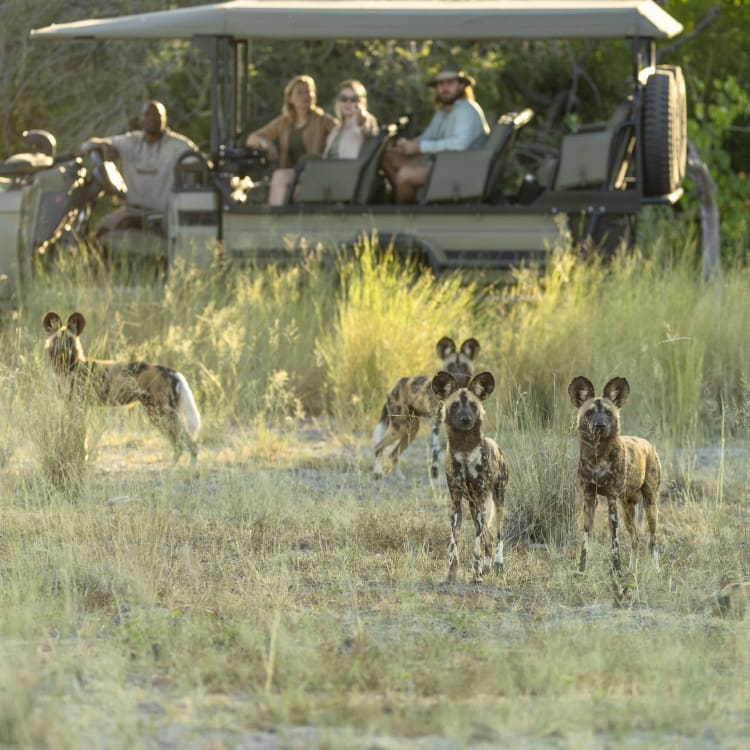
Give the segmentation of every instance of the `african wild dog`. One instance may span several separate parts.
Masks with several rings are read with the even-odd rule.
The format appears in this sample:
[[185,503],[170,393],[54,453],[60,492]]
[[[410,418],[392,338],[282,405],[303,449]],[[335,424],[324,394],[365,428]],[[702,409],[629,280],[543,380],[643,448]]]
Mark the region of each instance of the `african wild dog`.
[[[439,432],[442,416],[431,388],[431,381],[428,376],[402,377],[393,387],[387,397],[380,419],[373,433],[375,460],[373,472],[376,479],[383,476],[383,457],[388,458],[398,474],[402,473],[398,465],[399,456],[415,438],[418,433],[420,418],[432,417],[431,477],[437,478],[439,462]],[[464,385],[473,373],[473,361],[480,349],[480,345],[475,338],[466,339],[458,350],[452,338],[442,337],[436,346],[437,355],[442,361],[442,370],[449,372]]]
[[636,519],[637,503],[642,499],[650,536],[649,547],[655,567],[658,571],[657,528],[658,509],[657,501],[661,475],[660,459],[653,445],[643,438],[620,435],[619,410],[629,396],[630,388],[626,379],[619,377],[611,378],[605,386],[601,397],[596,397],[594,386],[586,377],[578,376],[571,381],[568,391],[571,402],[577,409],[577,431],[580,445],[579,478],[583,490],[585,505],[584,530],[578,570],[581,575],[585,570],[598,495],[604,496],[608,503],[613,573],[619,578],[622,574],[617,532],[618,522],[617,501],[621,502],[625,516],[625,524],[631,538],[630,568],[637,558],[640,542]]
[[85,318],[81,313],[73,312],[64,324],[57,312],[47,312],[42,319],[43,330],[48,334],[45,347],[56,375],[70,383],[70,397],[81,399],[89,397],[101,405],[126,405],[138,402],[143,405],[152,423],[170,438],[177,460],[185,449],[189,451],[193,464],[197,457],[196,439],[200,426],[200,416],[191,390],[183,374],[164,366],[140,362],[124,363],[86,358],[79,337],[85,326]]
[[[508,468],[503,454],[496,442],[482,433],[484,410],[481,402],[490,396],[496,384],[490,372],[479,373],[467,384],[461,385],[450,373],[441,371],[435,375],[431,383],[434,394],[442,403],[448,437],[446,456],[446,476],[452,504],[448,581],[455,580],[458,564],[458,534],[462,519],[462,500],[467,501],[475,528],[473,559],[474,582],[481,582],[484,575],[490,572],[490,559],[496,573],[503,573],[503,521],[505,489],[508,478]],[[496,526],[496,538],[492,538],[492,525]],[[493,540],[495,544],[494,560],[492,556]]]

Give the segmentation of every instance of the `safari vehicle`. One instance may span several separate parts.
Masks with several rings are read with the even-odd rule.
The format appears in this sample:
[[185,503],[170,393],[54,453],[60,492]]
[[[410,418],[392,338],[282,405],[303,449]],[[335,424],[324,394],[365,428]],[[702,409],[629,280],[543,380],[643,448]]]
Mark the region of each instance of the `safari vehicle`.
[[[166,253],[170,262],[183,257],[202,263],[220,246],[225,257],[259,263],[288,262],[303,246],[350,246],[364,233],[418,253],[433,267],[504,267],[541,260],[566,225],[579,238],[618,240],[645,203],[675,203],[681,196],[686,160],[686,112],[684,79],[679,67],[656,65],[655,42],[678,35],[683,27],[652,0],[340,0],[236,0],[167,11],[54,25],[32,31],[33,39],[129,40],[171,38],[191,39],[208,51],[212,64],[212,124],[207,159],[178,166],[166,220]],[[384,200],[377,160],[398,131],[393,125],[367,144],[357,160],[311,160],[302,173],[296,200],[288,206],[271,208],[241,189],[250,163],[259,156],[246,150],[249,45],[253,40],[294,39],[504,40],[577,39],[629,39],[632,45],[632,92],[604,122],[584,126],[561,139],[556,154],[529,173],[521,187],[510,192],[503,185],[504,168],[518,146],[518,135],[535,114],[529,108],[503,114],[494,125],[485,147],[477,151],[437,154],[430,178],[416,205],[398,206]],[[27,244],[20,253],[34,252]]]
[[0,311],[17,306],[20,289],[31,271],[33,255],[45,254],[64,231],[75,232],[74,222],[86,223],[91,206],[102,189],[101,178],[96,182],[86,171],[81,159],[72,154],[58,154],[55,135],[43,130],[28,130],[21,135],[27,150],[12,155],[0,162]]

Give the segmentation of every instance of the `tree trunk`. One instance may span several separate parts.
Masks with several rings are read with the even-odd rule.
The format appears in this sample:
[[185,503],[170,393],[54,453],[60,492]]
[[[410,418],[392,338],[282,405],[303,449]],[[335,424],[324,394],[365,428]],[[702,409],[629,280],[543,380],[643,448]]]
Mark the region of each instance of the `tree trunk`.
[[720,222],[719,211],[716,199],[717,188],[706,165],[701,159],[693,143],[689,140],[687,167],[696,185],[696,195],[700,206],[701,214],[703,274],[704,280],[721,274],[720,255]]

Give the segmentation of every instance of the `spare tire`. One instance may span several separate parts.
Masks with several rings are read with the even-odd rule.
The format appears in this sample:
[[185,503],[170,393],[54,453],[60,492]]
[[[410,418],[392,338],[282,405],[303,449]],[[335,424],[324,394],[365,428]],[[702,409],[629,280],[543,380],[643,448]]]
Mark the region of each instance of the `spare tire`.
[[644,176],[644,195],[651,197],[670,194],[680,188],[685,175],[687,152],[687,114],[685,81],[680,66],[659,65],[647,79],[643,91],[642,122],[642,141]]

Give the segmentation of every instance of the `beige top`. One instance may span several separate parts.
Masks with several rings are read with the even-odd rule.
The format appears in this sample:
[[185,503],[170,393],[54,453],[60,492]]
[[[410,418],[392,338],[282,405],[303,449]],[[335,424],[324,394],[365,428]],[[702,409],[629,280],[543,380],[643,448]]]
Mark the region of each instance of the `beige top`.
[[142,131],[133,131],[113,136],[109,140],[119,153],[117,163],[128,188],[126,199],[128,205],[145,208],[160,213],[166,212],[169,194],[172,188],[176,161],[186,151],[198,151],[196,145],[186,137],[168,129],[158,141],[150,143],[145,140]]
[[328,136],[323,154],[324,158],[358,158],[363,142],[378,134],[378,124],[376,118],[368,112],[362,112],[364,121],[360,124],[359,117],[355,116],[345,120],[343,124],[336,127]]

